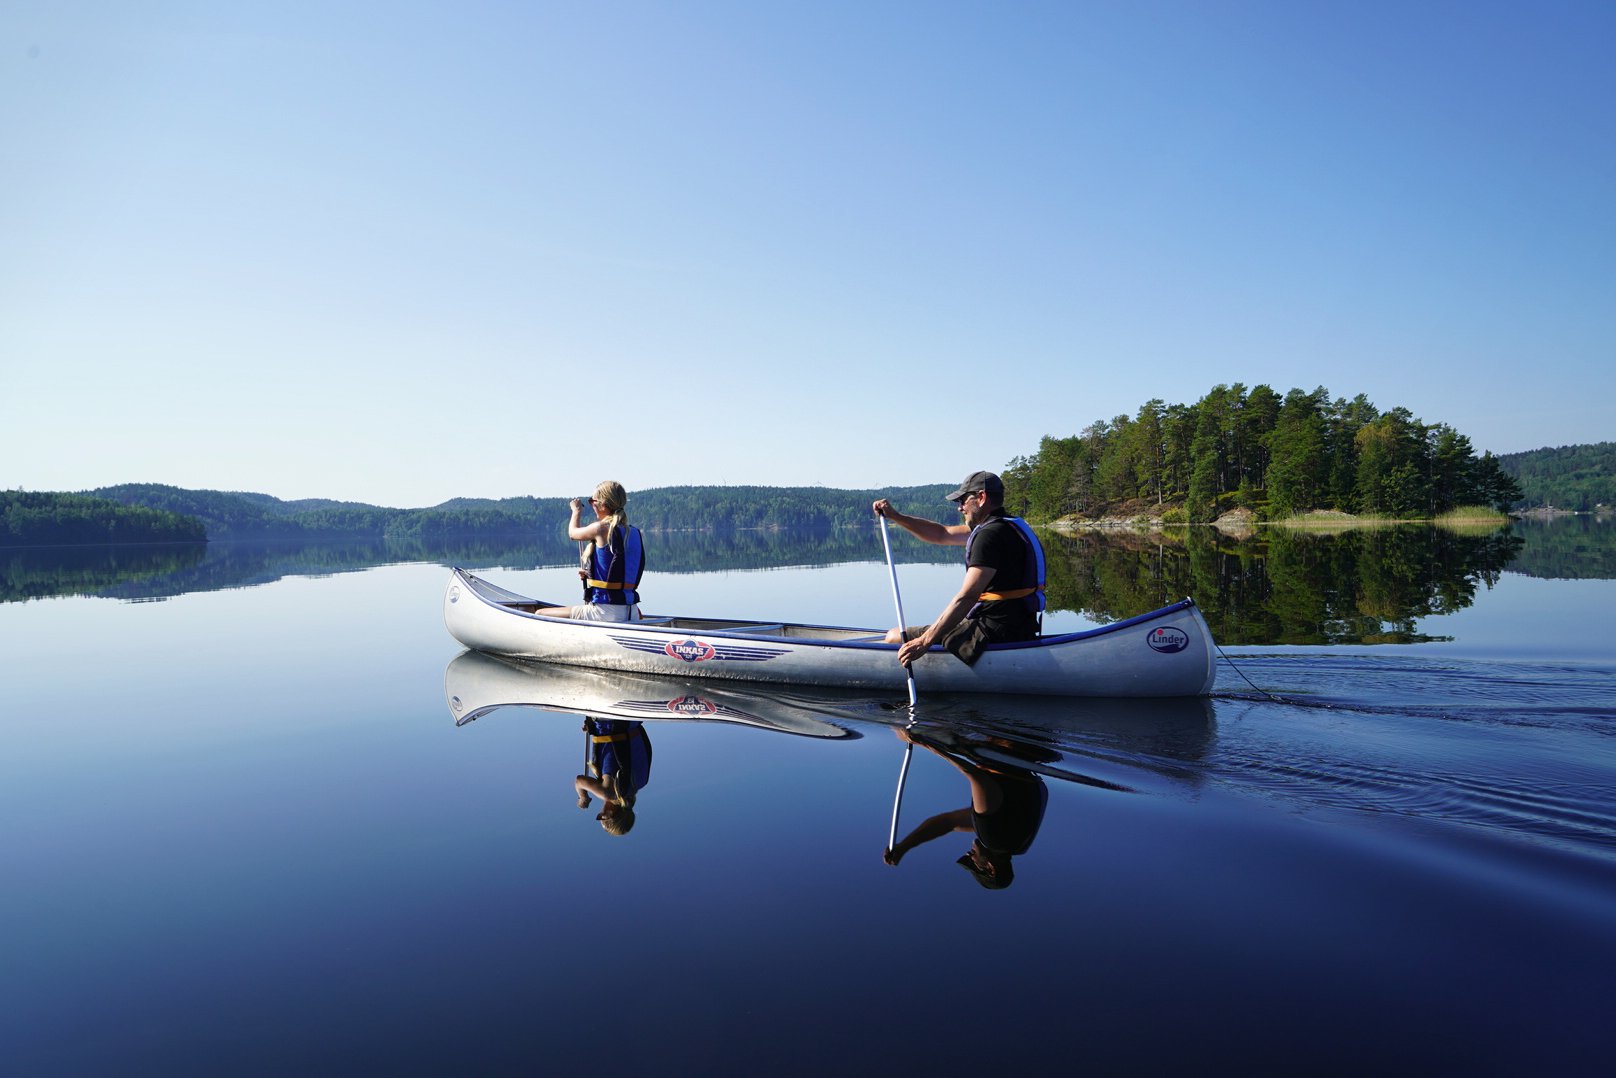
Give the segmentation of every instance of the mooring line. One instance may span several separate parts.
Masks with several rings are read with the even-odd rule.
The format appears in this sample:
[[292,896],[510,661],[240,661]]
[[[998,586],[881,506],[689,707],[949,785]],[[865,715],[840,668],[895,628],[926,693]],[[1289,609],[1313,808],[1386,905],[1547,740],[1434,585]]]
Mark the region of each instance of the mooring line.
[[1225,662],[1255,691],[1273,702],[1300,707],[1331,709],[1337,706],[1329,703],[1296,700],[1279,696],[1259,686],[1251,680],[1218,643],[1214,640],[1214,647]]

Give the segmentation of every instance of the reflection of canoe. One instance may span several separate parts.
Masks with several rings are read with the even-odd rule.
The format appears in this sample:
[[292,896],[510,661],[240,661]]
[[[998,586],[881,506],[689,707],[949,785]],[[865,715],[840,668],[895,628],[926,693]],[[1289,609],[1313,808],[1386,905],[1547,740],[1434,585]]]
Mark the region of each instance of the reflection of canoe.
[[464,725],[500,707],[521,706],[595,717],[644,721],[705,721],[738,724],[815,738],[850,739],[861,736],[816,716],[811,707],[788,700],[776,700],[755,690],[744,695],[704,686],[694,687],[680,680],[625,673],[592,671],[553,665],[529,666],[468,650],[451,661],[445,672],[445,693],[456,725]]
[[[542,616],[533,612],[544,604],[502,589],[456,568],[444,595],[444,618],[450,633],[465,646],[498,655],[604,669],[762,682],[903,691],[906,676],[895,660],[896,645],[881,643],[881,630],[677,617],[651,617],[632,623],[583,622]],[[1215,668],[1211,635],[1195,603],[1185,600],[1155,612],[1083,632],[1047,636],[1032,642],[990,645],[971,668],[937,648],[914,664],[916,682],[926,691],[1138,697],[1197,696],[1211,692]]]
[[1032,697],[986,699],[958,696],[923,699],[919,712],[922,727],[937,726],[1056,750],[1067,759],[1108,760],[1153,770],[1172,770],[1202,760],[1214,740],[1216,726],[1212,701],[1206,698],[1122,699]]

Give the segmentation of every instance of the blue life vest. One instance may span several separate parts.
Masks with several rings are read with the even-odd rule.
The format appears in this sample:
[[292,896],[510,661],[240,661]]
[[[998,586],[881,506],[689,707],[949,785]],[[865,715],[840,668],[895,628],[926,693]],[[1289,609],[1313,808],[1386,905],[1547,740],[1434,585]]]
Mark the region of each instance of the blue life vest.
[[613,720],[588,718],[586,724],[591,752],[591,769],[604,786],[614,791],[614,799],[632,805],[637,792],[648,783],[652,759],[651,744],[641,722],[630,720]]
[[637,587],[643,574],[645,563],[642,535],[637,527],[613,527],[606,547],[596,544],[591,547],[586,584],[589,602],[601,605],[630,605],[639,603]]
[[[979,601],[1003,601],[1024,599],[1032,612],[1040,613],[1045,609],[1046,569],[1044,551],[1032,527],[1021,518],[1006,516],[995,516],[974,528],[967,539],[965,557],[968,566],[972,547],[978,535],[983,529],[996,523],[1011,525],[1022,537],[1025,550],[1025,561],[1020,586],[1013,588],[1000,588],[998,580],[979,596]],[[980,607],[980,602],[970,610],[969,616],[975,616]]]

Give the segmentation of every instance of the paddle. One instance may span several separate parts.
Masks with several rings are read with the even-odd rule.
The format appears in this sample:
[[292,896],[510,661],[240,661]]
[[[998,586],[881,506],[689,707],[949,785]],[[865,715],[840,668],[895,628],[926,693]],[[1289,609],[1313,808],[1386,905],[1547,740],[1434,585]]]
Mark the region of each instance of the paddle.
[[[905,623],[896,573],[885,516],[878,514],[885,553],[891,579],[893,596],[900,635],[902,635]],[[891,823],[887,851],[891,852],[895,846],[897,828],[904,785],[914,746],[910,741],[906,746],[897,786]],[[914,723],[917,704],[917,692],[912,666],[905,664],[910,716],[906,728]]]
[[[900,637],[904,629],[905,623],[895,566],[891,549],[886,520],[884,516],[878,516],[885,553],[891,579],[892,589]],[[916,687],[912,667],[906,663],[908,696],[911,713],[917,704]]]
[[579,548],[579,559],[582,581],[582,593],[584,602],[588,603],[591,597],[590,588],[588,581],[589,571],[592,567],[592,560],[589,556],[585,542],[580,540],[578,544]]

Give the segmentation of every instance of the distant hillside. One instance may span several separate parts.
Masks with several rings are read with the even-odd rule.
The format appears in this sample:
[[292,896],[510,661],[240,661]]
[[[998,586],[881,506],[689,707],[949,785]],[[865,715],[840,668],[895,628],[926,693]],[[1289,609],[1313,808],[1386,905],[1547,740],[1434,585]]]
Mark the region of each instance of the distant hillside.
[[190,516],[204,522],[209,539],[272,538],[301,539],[328,538],[354,538],[378,536],[404,511],[354,503],[319,501],[285,502],[264,494],[187,489],[157,484],[127,484],[88,491],[89,495],[133,506],[142,506]]
[[1616,441],[1541,449],[1498,456],[1498,461],[1502,470],[1516,480],[1522,490],[1522,504],[1527,508],[1550,507],[1583,512],[1591,511],[1601,506],[1616,506]]
[[157,507],[130,506],[108,499],[76,494],[0,491],[0,547],[127,544],[168,542],[199,543],[206,540],[204,526],[197,519]]
[[[397,509],[358,503],[310,499],[288,502],[262,493],[192,490],[157,484],[128,484],[85,492],[94,498],[186,516],[201,521],[211,539],[344,539],[377,538],[427,540],[479,536],[521,536],[564,528],[571,499],[522,496],[496,500],[459,498],[425,509]],[[870,503],[886,497],[905,513],[942,520],[951,520],[944,497],[953,484],[867,489],[687,486],[631,491],[628,509],[631,521],[648,531],[724,531],[778,528],[873,527]]]

